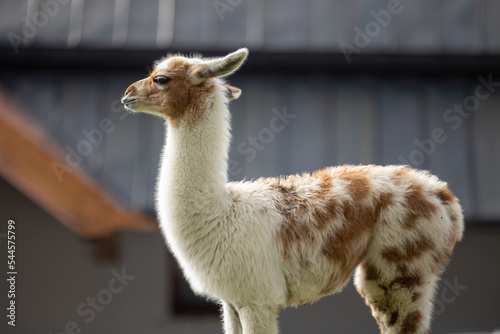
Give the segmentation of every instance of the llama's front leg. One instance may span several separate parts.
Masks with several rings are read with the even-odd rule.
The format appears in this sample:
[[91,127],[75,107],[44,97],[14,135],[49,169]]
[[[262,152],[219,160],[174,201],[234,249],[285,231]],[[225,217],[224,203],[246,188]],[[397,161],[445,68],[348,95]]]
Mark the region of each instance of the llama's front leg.
[[242,328],[240,318],[238,311],[235,306],[223,301],[222,304],[222,309],[224,329],[224,334],[242,334]]
[[246,305],[239,309],[239,314],[243,329],[243,334],[278,334],[277,312],[277,308],[266,306],[258,306],[254,305],[250,306]]

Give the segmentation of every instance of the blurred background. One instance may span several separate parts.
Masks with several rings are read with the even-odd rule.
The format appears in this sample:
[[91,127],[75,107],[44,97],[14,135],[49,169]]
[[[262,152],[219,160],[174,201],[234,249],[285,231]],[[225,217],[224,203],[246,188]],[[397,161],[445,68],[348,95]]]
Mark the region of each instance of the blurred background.
[[[127,113],[118,101],[129,84],[148,75],[153,62],[167,53],[177,52],[219,56],[246,45],[251,55],[242,69],[228,80],[243,91],[241,98],[231,103],[233,131],[229,173],[232,181],[310,171],[334,164],[405,164],[430,171],[448,183],[461,202],[466,214],[466,234],[438,288],[433,333],[491,332],[500,326],[500,107],[500,0],[309,0],[99,0],[0,0],[0,257],[2,273],[0,300],[1,333],[222,333],[217,307],[193,296],[158,233],[154,208],[154,191],[159,157],[164,139],[164,123],[157,117]],[[341,293],[313,304],[280,312],[280,325],[282,333],[378,333],[377,325],[351,283]],[[7,252],[9,225],[16,233],[15,255]],[[15,327],[7,325],[10,301],[16,300]],[[6,280],[15,269],[15,298],[7,293],[14,287]],[[15,256],[15,268],[6,265]]]

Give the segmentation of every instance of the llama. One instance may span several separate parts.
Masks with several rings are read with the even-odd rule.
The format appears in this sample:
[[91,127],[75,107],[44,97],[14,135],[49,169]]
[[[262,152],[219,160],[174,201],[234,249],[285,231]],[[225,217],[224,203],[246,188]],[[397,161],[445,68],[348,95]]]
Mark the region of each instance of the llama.
[[430,174],[403,166],[350,166],[330,167],[313,173],[240,182],[228,182],[228,152],[230,140],[230,118],[228,102],[239,97],[241,91],[221,79],[236,71],[247,58],[248,52],[244,47],[222,58],[210,59],[172,55],[158,61],[149,77],[128,86],[122,101],[127,109],[159,115],[166,120],[167,132],[158,181],[156,203],[162,233],[191,287],[196,293],[221,304],[224,330],[228,334],[278,333],[277,315],[280,308],[314,302],[323,297],[340,291],[354,274],[356,288],[371,309],[382,333],[427,333],[430,329],[433,295],[439,278],[463,232],[463,214],[457,198],[451,193],[446,184]]

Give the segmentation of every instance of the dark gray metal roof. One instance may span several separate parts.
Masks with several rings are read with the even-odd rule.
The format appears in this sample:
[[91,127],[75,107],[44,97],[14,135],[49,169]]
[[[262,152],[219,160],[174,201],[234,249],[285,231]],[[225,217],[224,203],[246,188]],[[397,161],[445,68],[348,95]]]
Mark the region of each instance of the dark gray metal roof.
[[218,49],[229,49],[244,45],[256,50],[296,50],[342,52],[341,44],[350,45],[367,53],[426,54],[485,53],[500,53],[500,3],[495,0],[421,0],[417,1],[347,0],[254,0],[250,1],[232,0],[201,1],[197,0],[45,0],[3,0],[0,4],[0,29],[2,33],[1,46],[10,48],[15,38],[27,38],[18,48],[32,47],[53,48],[79,48],[185,49],[189,50]]

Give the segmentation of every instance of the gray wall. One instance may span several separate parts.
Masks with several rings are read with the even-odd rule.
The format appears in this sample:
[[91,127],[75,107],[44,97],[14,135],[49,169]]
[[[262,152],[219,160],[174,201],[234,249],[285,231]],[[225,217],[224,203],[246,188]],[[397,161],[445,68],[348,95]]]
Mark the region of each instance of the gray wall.
[[[159,233],[124,233],[120,235],[122,244],[120,260],[110,264],[98,264],[92,254],[92,243],[80,239],[33,203],[4,180],[0,180],[0,261],[3,273],[0,282],[0,308],[3,312],[0,328],[0,333],[61,333],[68,322],[75,321],[83,333],[138,333],[145,334],[168,333],[222,333],[217,318],[193,318],[173,319],[169,311],[171,304],[167,287],[172,276],[167,265],[169,256]],[[500,267],[497,262],[500,252],[500,230],[492,225],[488,227],[473,225],[466,232],[465,239],[458,247],[438,291],[438,313],[433,323],[433,333],[449,333],[463,331],[492,331],[500,326]],[[282,333],[340,333],[344,334],[377,333],[375,321],[371,318],[369,310],[350,282],[343,292],[335,296],[326,298],[315,304],[282,311],[280,318]],[[1,233],[5,233],[8,219],[16,221],[16,247],[17,273],[16,290],[17,316],[15,329],[7,325],[5,315],[7,305],[6,290],[6,241]],[[119,293],[111,293],[112,299],[88,324],[89,314],[77,315],[76,306],[90,298],[107,298],[113,269],[119,272],[125,267],[125,274],[134,276]],[[456,296],[448,285],[459,284]],[[119,289],[121,285],[113,281],[112,288]],[[80,310],[87,313],[90,307],[85,306]]]

